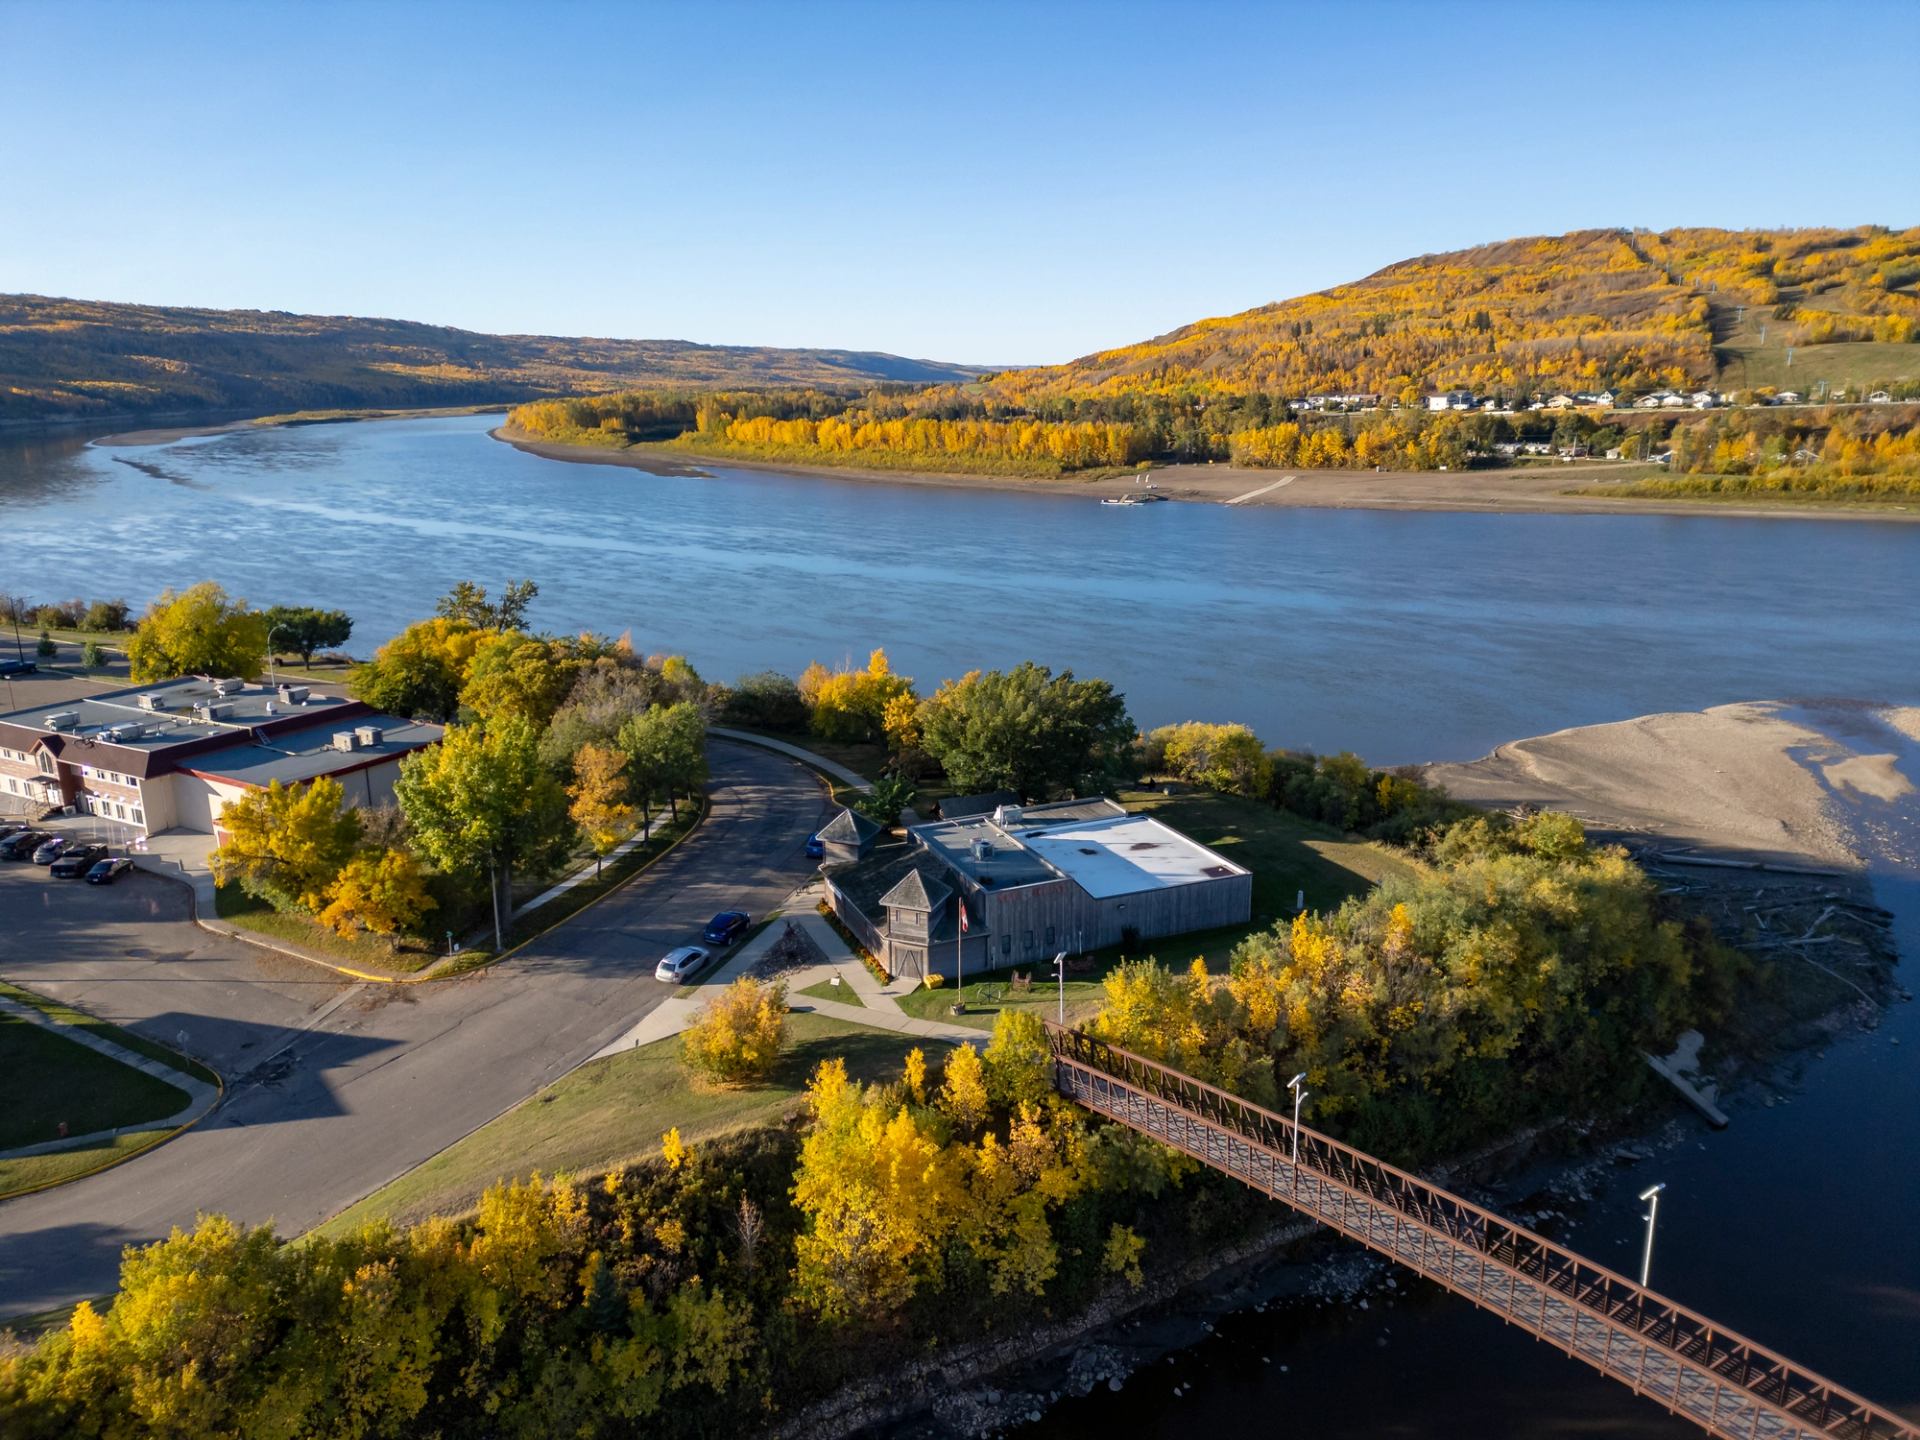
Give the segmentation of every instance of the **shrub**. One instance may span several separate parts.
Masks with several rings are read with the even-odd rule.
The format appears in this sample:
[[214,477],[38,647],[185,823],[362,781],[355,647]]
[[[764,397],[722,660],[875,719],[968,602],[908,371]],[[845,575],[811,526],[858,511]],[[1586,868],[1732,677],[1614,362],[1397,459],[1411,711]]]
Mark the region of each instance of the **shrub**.
[[78,627],[84,630],[98,632],[120,631],[127,628],[130,614],[130,604],[124,599],[95,600],[87,607]]
[[108,662],[105,650],[95,641],[87,640],[82,647],[81,662],[83,667],[90,670],[104,668]]
[[797,684],[792,678],[775,671],[764,671],[741,677],[727,693],[721,709],[721,719],[724,724],[797,733],[807,730],[808,711]]
[[683,1034],[683,1056],[690,1069],[721,1085],[741,1085],[763,1080],[771,1074],[786,1036],[787,997],[784,982],[766,982],[744,975],[712,1000]]
[[53,658],[57,653],[57,646],[49,633],[44,628],[39,635],[36,647],[36,654],[42,658]]

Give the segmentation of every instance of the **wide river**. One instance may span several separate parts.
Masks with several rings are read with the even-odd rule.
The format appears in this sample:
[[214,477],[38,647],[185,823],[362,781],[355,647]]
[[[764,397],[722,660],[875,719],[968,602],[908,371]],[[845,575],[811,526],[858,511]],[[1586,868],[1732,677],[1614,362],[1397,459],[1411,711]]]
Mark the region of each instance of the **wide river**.
[[[631,634],[642,649],[684,652],[712,679],[887,650],[925,688],[969,668],[1033,659],[1114,680],[1143,724],[1190,717],[1247,721],[1273,744],[1359,751],[1378,763],[1474,757],[1505,740],[1587,723],[1740,700],[1835,696],[1920,703],[1920,525],[1844,521],[1301,510],[1178,504],[1115,510],[1084,499],[843,481],[721,468],[685,477],[543,460],[488,439],[494,416],[301,427],[127,449],[88,447],[80,437],[0,440],[0,590],[41,598],[121,595],[140,605],[162,588],[212,577],[255,603],[309,603],[348,610],[359,655],[429,609],[456,580],[538,580],[537,626]],[[1597,1259],[1631,1270],[1640,1229],[1637,1189],[1666,1180],[1655,1286],[1878,1400],[1920,1413],[1920,1006],[1896,1003],[1877,1030],[1836,1043],[1764,1104],[1750,1096],[1719,1135],[1682,1120],[1655,1159],[1600,1179],[1560,1232]],[[1238,1315],[1198,1349],[1046,1415],[1036,1434],[1183,1436],[1201,1431],[1395,1437],[1678,1436],[1693,1433],[1643,1400],[1421,1282],[1369,1301]],[[1906,955],[1920,949],[1920,806],[1913,795],[1850,813]],[[1920,784],[1920,746],[1862,718],[1861,748],[1895,751],[1906,776]]]
[[1909,524],[1670,517],[1340,511],[1174,503],[1126,509],[1079,498],[870,483],[717,468],[703,477],[542,460],[487,437],[499,416],[279,428],[135,449],[87,447],[80,440],[0,441],[0,587],[39,598],[120,594],[140,605],[162,588],[212,577],[257,604],[314,604],[349,611],[360,655],[418,616],[458,580],[540,582],[533,622],[553,630],[629,631],[640,648],[684,652],[710,679],[864,655],[879,645],[927,690],[944,677],[1030,658],[1115,681],[1144,725],[1186,718],[1245,721],[1276,745],[1357,751],[1379,764],[1475,757],[1502,741],[1564,727],[1738,700],[1833,694],[1920,701],[1915,624],[1920,528]]

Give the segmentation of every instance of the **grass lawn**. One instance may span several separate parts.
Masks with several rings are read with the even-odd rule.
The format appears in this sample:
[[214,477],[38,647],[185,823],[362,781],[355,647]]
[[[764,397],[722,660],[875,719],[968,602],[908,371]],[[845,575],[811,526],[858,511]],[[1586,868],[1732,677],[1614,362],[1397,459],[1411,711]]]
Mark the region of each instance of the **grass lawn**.
[[843,983],[836,987],[830,980],[823,980],[794,993],[796,997],[807,997],[849,1005],[861,1008],[866,1008],[858,993],[851,985]]
[[132,1068],[46,1028],[9,1013],[0,1013],[0,1073],[7,1074],[6,1104],[0,1107],[0,1150],[57,1139],[62,1120],[72,1136],[166,1118],[186,1107],[190,1098],[178,1088]]
[[220,918],[258,934],[320,952],[343,963],[381,971],[411,973],[432,963],[439,951],[426,940],[408,937],[397,941],[364,933],[345,938],[307,916],[277,912],[267,902],[247,893],[235,884],[216,889],[216,912]]
[[916,1044],[932,1049],[926,1040],[810,1014],[793,1014],[789,1020],[789,1040],[774,1077],[764,1086],[737,1090],[709,1090],[693,1087],[682,1063],[678,1036],[588,1063],[319,1227],[324,1233],[339,1234],[376,1217],[403,1223],[433,1215],[471,1212],[487,1185],[532,1173],[600,1174],[623,1161],[657,1157],[660,1137],[676,1125],[688,1142],[778,1121],[795,1106],[815,1066],[822,1060],[844,1056],[850,1075],[860,1079],[896,1078],[905,1053]]
[[30,1005],[61,1025],[83,1029],[96,1036],[186,1073],[210,1085],[220,1085],[220,1077],[208,1067],[170,1048],[72,1007],[0,980],[0,995],[19,1004]]
[[80,1179],[132,1155],[167,1137],[172,1132],[164,1129],[125,1132],[97,1145],[8,1160],[0,1160],[0,1198]]

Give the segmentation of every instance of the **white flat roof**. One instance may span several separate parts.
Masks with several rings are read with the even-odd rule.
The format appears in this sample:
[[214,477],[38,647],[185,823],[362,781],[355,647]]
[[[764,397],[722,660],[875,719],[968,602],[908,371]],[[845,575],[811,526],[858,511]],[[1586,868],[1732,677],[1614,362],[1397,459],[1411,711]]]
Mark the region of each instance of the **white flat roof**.
[[1094,898],[1104,898],[1207,881],[1249,872],[1159,821],[1144,815],[1128,815],[1114,818],[1061,824],[1035,829],[1009,826],[1010,832],[1041,859],[1071,879]]

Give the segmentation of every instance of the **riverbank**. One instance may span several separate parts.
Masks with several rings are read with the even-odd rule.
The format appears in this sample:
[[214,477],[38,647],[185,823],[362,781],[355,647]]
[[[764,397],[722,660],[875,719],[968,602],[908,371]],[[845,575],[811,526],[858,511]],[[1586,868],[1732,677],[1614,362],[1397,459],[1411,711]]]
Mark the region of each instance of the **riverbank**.
[[133,430],[93,438],[90,444],[109,448],[163,445],[183,440],[239,432],[317,424],[344,423],[379,420],[419,419],[486,414],[498,411],[498,405],[470,405],[466,406],[399,409],[351,409],[304,411],[236,419],[218,423],[204,423]]
[[[1747,1210],[1765,1203],[1764,1179],[1738,1151],[1779,1152],[1766,1131],[1787,1122],[1794,1099],[1832,1101],[1836,1078],[1812,1091],[1829,1048],[1869,1046],[1898,1057],[1900,1023],[1877,1035],[1889,1006],[1902,1001],[1885,911],[1875,906],[1860,836],[1875,829],[1881,809],[1914,793],[1898,740],[1920,739],[1920,711],[1833,700],[1812,705],[1759,702],[1574,729],[1503,745],[1481,761],[1423,767],[1461,798],[1493,808],[1550,803],[1633,845],[1680,909],[1744,938],[1786,977],[1711,1039],[1733,1130],[1716,1136],[1683,1107],[1554,1126],[1508,1138],[1435,1173],[1446,1184],[1615,1268],[1626,1268],[1640,1212],[1632,1197],[1652,1179],[1677,1180],[1681,1203],[1711,1212],[1708,1177],[1739,1192]],[[1538,1383],[1569,1392],[1564,1426],[1537,1414],[1515,1430],[1482,1405],[1491,1374],[1426,1422],[1404,1414],[1386,1377],[1437,1352],[1449,1369],[1482,1365],[1524,1396],[1527,1387],[1496,1353],[1507,1332],[1382,1260],[1285,1215],[1213,1264],[1165,1276],[1138,1295],[1112,1296],[1080,1317],[893,1376],[801,1417],[821,1434],[985,1436],[1014,1430],[1067,1438],[1112,1433],[1119,1417],[1139,1435],[1187,1434],[1258,1404],[1323,1404],[1319,1433],[1374,1433],[1391,1422],[1409,1434],[1612,1433],[1633,1422],[1651,1436],[1669,1433],[1641,1401],[1597,1378],[1550,1368]],[[1790,1322],[1760,1324],[1709,1311],[1803,1358]],[[1377,1377],[1362,1402],[1351,1387]]]
[[[1486,513],[1715,515],[1725,517],[1920,521],[1920,506],[1794,501],[1737,503],[1728,501],[1621,498],[1569,493],[1573,488],[1628,482],[1661,472],[1659,467],[1610,463],[1444,472],[1258,469],[1219,464],[1166,465],[1150,470],[1153,488],[1170,499],[1223,505],[1298,508],[1449,511]],[[715,469],[737,468],[899,486],[1006,491],[1103,499],[1140,490],[1145,472],[1097,473],[1049,478],[986,474],[922,472],[725,457],[702,457],[662,444],[639,444],[620,450],[542,441],[503,425],[489,432],[493,438],[531,455],[571,463],[621,466],[659,475],[703,476]]]

